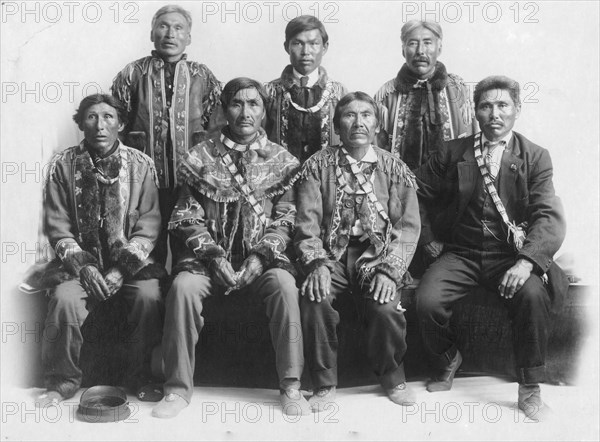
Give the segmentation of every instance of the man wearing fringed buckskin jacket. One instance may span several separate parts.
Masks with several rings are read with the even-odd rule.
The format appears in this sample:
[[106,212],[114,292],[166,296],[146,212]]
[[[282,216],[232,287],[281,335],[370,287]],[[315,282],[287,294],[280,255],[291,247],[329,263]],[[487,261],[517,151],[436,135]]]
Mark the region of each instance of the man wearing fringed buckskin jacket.
[[[114,79],[111,90],[114,95],[127,105],[129,121],[123,132],[125,143],[142,151],[153,159],[158,175],[160,204],[163,223],[163,228],[156,251],[157,257],[165,264],[167,257],[167,224],[176,201],[179,182],[176,175],[178,164],[190,148],[201,141],[215,134],[224,122],[219,112],[219,99],[221,84],[207,66],[200,63],[188,60],[184,50],[191,42],[192,17],[188,11],[176,5],[169,5],[161,8],[156,12],[152,20],[150,36],[155,48],[151,55],[129,63]],[[175,255],[182,246],[170,238],[171,250]]]
[[268,140],[261,124],[265,114],[264,106],[266,95],[261,84],[248,78],[236,78],[224,87],[221,99],[227,123],[219,137],[212,138],[195,146],[182,160],[179,170],[179,178],[183,185],[168,227],[186,243],[186,251],[172,271],[175,277],[167,297],[164,336],[162,344],[166,381],[164,385],[165,397],[153,410],[153,417],[173,418],[192,400],[195,349],[204,321],[202,314],[204,299],[211,295],[254,296],[257,302],[264,304],[276,357],[276,367],[280,383],[280,399],[284,413],[294,415],[310,414],[308,404],[300,392],[300,379],[304,365],[298,291],[293,274],[294,268],[287,249],[291,242],[296,216],[294,185],[299,169],[299,161],[282,147]]
[[399,293],[406,270],[412,258],[420,232],[419,214],[414,175],[399,158],[373,145],[379,126],[378,108],[372,98],[362,91],[345,95],[337,105],[334,116],[335,128],[343,143],[318,152],[304,164],[298,186],[298,212],[294,242],[300,266],[305,276],[301,289],[301,309],[305,352],[315,392],[308,402],[314,411],[322,410],[335,400],[337,381],[337,326],[341,319],[336,307],[341,303],[354,305],[362,322],[366,325],[367,353],[371,367],[391,401],[401,405],[414,404],[414,395],[405,382],[404,357],[406,350],[406,324]]
[[345,87],[340,83],[329,78],[325,68],[321,67],[321,62],[329,47],[329,37],[323,24],[314,16],[304,15],[292,19],[286,27],[284,47],[290,58],[290,65],[286,66],[280,77],[265,85],[269,98],[267,109],[266,131],[270,140],[285,147],[302,163],[317,151],[330,145],[337,145],[340,140],[334,130],[332,122],[335,107],[340,98],[346,93]]
[[52,158],[44,191],[44,231],[57,255],[56,259],[30,275],[27,282],[35,288],[51,290],[42,346],[45,391],[35,401],[41,407],[70,398],[76,394],[82,382],[82,371],[78,364],[83,341],[82,326],[90,310],[108,304],[127,309],[127,327],[131,327],[126,338],[127,351],[126,378],[121,381],[137,394],[151,386],[151,370],[150,365],[152,350],[160,341],[162,328],[160,278],[166,276],[163,266],[155,262],[152,252],[158,238],[161,223],[155,170],[151,159],[137,150],[123,145],[118,139],[118,133],[127,120],[124,105],[112,96],[96,94],[83,98],[73,119],[84,133],[84,141],[57,154]]

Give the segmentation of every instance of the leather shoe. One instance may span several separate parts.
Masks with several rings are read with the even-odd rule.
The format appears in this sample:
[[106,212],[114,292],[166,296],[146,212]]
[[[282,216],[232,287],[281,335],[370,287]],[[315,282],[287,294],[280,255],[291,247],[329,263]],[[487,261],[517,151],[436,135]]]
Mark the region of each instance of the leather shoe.
[[280,400],[283,411],[285,415],[295,416],[310,415],[311,411],[310,407],[307,401],[302,394],[300,390],[292,388],[284,390],[280,390]]
[[327,404],[335,403],[336,395],[336,386],[327,386],[325,387],[321,387],[316,390],[313,395],[309,398],[308,402],[310,407],[313,412],[319,412],[324,410],[327,408]]
[[183,398],[179,395],[174,393],[170,393],[165,396],[152,410],[152,416],[159,418],[172,418],[176,416],[185,408],[190,404]]
[[426,389],[430,392],[447,391],[451,389],[454,377],[459,368],[462,363],[462,357],[459,351],[457,351],[455,356],[448,366],[439,374],[435,377],[431,379],[427,382]]
[[550,408],[541,400],[541,390],[539,384],[527,385],[520,384],[518,391],[518,408],[523,411],[526,417],[536,422],[544,421],[550,413]]
[[404,382],[391,389],[385,390],[390,400],[396,404],[405,406],[415,404],[416,400],[414,393],[408,386],[405,382]]

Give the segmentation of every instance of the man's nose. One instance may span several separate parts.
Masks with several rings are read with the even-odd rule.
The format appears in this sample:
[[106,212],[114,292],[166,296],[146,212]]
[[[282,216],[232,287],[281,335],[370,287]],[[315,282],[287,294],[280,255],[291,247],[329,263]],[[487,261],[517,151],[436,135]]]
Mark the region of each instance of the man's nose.
[[424,54],[424,46],[421,42],[417,43],[416,52],[416,54],[420,55]]
[[96,121],[96,122],[95,126],[97,130],[101,130],[105,128],[106,127],[106,123],[103,118],[98,118]]
[[358,115],[357,117],[356,115],[353,125],[356,127],[364,127],[364,119],[362,116]]
[[498,119],[500,114],[500,110],[498,106],[493,106],[491,107],[490,118],[493,119]]
[[173,27],[167,27],[166,36],[166,37],[173,38],[175,34],[175,31]]

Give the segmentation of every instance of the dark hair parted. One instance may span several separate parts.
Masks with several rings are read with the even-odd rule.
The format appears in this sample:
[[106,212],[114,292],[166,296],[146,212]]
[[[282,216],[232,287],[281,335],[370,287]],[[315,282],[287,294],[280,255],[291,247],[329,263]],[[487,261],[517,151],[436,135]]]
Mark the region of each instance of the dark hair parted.
[[267,100],[267,94],[262,84],[255,80],[245,77],[237,77],[228,82],[223,89],[220,98],[223,109],[226,110],[234,96],[241,90],[255,88],[262,99],[264,107],[266,106]]
[[128,117],[127,114],[127,110],[124,104],[119,100],[111,95],[105,94],[93,94],[82,99],[76,112],[73,116],[73,119],[81,130],[85,112],[93,105],[104,103],[114,108],[117,112],[119,122],[123,124],[127,124]]
[[482,94],[487,91],[494,89],[507,90],[513,102],[516,106],[520,105],[520,87],[518,82],[508,77],[500,75],[496,75],[492,76],[488,76],[476,84],[474,91],[474,104],[476,109],[478,105]]
[[337,104],[335,108],[333,119],[334,128],[337,130],[340,126],[341,113],[342,113],[344,107],[354,101],[362,101],[367,103],[373,108],[376,119],[377,117],[378,124],[381,120],[380,117],[379,108],[377,104],[371,96],[364,92],[360,91],[351,92],[343,96]]
[[319,30],[323,41],[323,45],[326,45],[328,41],[328,35],[322,22],[312,15],[302,15],[295,18],[288,23],[285,30],[285,47],[287,48],[291,39],[302,32],[314,30]]

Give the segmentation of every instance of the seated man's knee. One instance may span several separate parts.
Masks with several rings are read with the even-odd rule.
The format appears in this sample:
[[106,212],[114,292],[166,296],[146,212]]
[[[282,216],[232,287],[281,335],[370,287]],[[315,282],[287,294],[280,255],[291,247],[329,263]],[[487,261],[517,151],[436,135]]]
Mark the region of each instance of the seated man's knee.
[[516,296],[521,298],[519,302],[533,305],[548,306],[550,301],[549,295],[540,277],[536,275],[531,275],[529,278],[517,293]]
[[184,271],[177,274],[172,284],[167,297],[175,297],[183,299],[183,298],[197,296],[199,295],[203,297],[207,295],[210,285],[210,278],[204,275],[195,274],[187,271]]
[[88,297],[78,280],[70,280],[60,284],[55,288],[51,297],[51,302],[58,306],[65,307],[77,305],[82,302],[83,298]]

